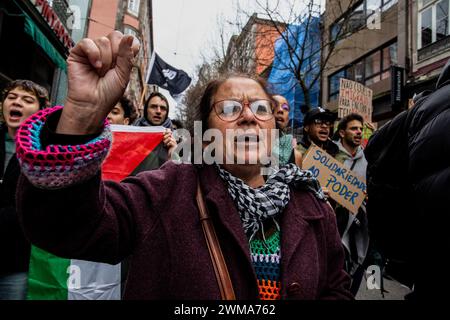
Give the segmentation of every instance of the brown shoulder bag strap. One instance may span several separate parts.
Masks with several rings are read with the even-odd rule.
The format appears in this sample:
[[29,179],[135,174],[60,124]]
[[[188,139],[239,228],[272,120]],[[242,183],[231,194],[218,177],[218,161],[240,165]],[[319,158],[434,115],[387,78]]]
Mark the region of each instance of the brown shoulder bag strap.
[[236,300],[236,299],[233,287],[229,274],[215,230],[204,201],[202,192],[199,181],[197,181],[197,190],[196,199],[199,210],[200,220],[207,244],[213,265],[217,281],[220,289],[222,300]]

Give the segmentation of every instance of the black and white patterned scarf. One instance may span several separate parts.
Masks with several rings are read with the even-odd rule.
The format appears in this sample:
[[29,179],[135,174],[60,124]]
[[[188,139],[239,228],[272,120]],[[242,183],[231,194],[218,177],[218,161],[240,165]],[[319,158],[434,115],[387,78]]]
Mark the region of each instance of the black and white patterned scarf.
[[260,229],[264,238],[263,222],[271,218],[279,230],[279,226],[275,219],[283,210],[289,202],[290,198],[290,191],[289,186],[300,189],[312,191],[318,199],[326,199],[319,184],[310,171],[301,170],[294,164],[290,163],[281,167],[278,171],[270,175],[264,185],[255,189],[248,186],[240,179],[232,175],[227,171],[219,167],[219,173],[222,179],[227,182],[228,191],[236,204],[245,232],[250,242],[255,235]]

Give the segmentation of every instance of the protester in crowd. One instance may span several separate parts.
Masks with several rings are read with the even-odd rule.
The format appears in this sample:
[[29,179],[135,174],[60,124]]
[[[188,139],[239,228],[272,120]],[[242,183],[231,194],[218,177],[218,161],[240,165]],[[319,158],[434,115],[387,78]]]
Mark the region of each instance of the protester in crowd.
[[301,168],[302,157],[301,153],[295,148],[296,142],[292,135],[287,133],[287,129],[289,118],[289,113],[290,109],[289,104],[285,97],[278,95],[273,95],[273,98],[276,102],[275,106],[273,111],[276,123],[276,126],[279,130],[279,159],[280,165],[290,163],[294,163]]
[[156,168],[160,166],[172,157],[173,152],[177,146],[177,142],[172,133],[172,120],[168,117],[169,111],[169,104],[167,98],[162,93],[154,91],[150,95],[144,105],[143,116],[135,121],[132,125],[139,126],[161,126],[167,129],[164,134],[163,144],[155,148],[148,159],[142,163],[142,167],[152,168]]
[[[60,256],[115,263],[130,255],[131,261],[124,299],[220,299],[221,295],[199,216],[198,203],[205,203],[218,238],[237,299],[351,299],[348,276],[343,269],[344,254],[337,230],[334,214],[325,202],[319,185],[310,172],[303,171],[293,164],[288,164],[269,177],[263,177],[261,162],[249,164],[251,157],[261,157],[248,140],[234,142],[229,150],[227,141],[223,141],[223,154],[230,153],[234,163],[207,165],[178,164],[169,160],[160,170],[147,171],[118,183],[100,180],[100,165],[108,150],[110,135],[104,120],[122,94],[129,79],[133,57],[139,50],[130,37],[115,31],[106,37],[112,45],[98,47],[94,40],[84,39],[72,49],[69,58],[69,72],[77,73],[77,77],[69,76],[69,90],[64,109],[57,107],[41,113],[20,130],[17,148],[23,171],[18,192],[18,203],[24,229],[33,243]],[[230,76],[212,81],[205,90],[199,106],[203,129],[215,128],[225,136],[226,130],[249,129],[257,132],[275,129],[271,98],[262,82],[246,76]],[[54,167],[50,152],[63,162],[64,173]],[[32,124],[45,131],[43,140],[36,134],[37,130],[28,130]],[[204,201],[196,202],[197,187],[204,191]],[[264,134],[258,144],[270,144],[270,139]],[[236,152],[238,143],[245,143],[244,153]],[[244,160],[244,164],[236,164],[237,159]],[[85,61],[92,62],[89,70]]]
[[0,126],[0,250],[1,254],[0,273],[0,300],[20,300],[26,298],[28,264],[30,256],[30,245],[21,228],[16,211],[15,194],[17,182],[20,174],[20,167],[15,154],[15,145],[14,140],[19,126],[29,117],[41,109],[45,108],[49,102],[48,93],[46,89],[29,80],[16,80],[7,84],[1,97],[3,122]]
[[169,104],[167,99],[162,93],[154,91],[150,95],[144,104],[143,115],[141,118],[137,119],[133,125],[138,126],[162,126],[169,129],[172,129],[172,122],[168,115],[169,115]]
[[[338,228],[346,253],[346,270],[352,277],[352,283],[351,290],[354,295],[358,292],[365,269],[364,262],[368,252],[369,246],[369,237],[367,216],[364,202],[357,215],[352,214],[349,210],[337,204],[335,210],[338,224]],[[339,150],[335,158],[346,167],[365,179],[366,175],[367,162],[365,158],[363,149],[361,145],[362,141],[362,133],[364,122],[363,117],[357,113],[352,113],[340,120],[337,130],[340,139],[337,143]]]
[[320,107],[309,110],[305,115],[304,120],[303,136],[300,142],[297,146],[297,148],[301,153],[304,156],[312,142],[324,150],[333,157],[338,153],[339,149],[335,143],[330,138],[330,132],[336,117],[333,113]]
[[136,114],[134,105],[132,101],[124,95],[114,107],[108,115],[107,118],[111,124],[126,125],[133,123]]

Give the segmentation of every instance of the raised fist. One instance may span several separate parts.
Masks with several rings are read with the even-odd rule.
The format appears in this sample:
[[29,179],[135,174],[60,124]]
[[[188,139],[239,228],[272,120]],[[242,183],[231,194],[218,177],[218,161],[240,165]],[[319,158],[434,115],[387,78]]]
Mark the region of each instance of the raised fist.
[[133,59],[139,50],[139,43],[136,38],[130,35],[125,36],[117,30],[107,36],[98,38],[94,40],[86,38],[80,41],[71,51],[67,60],[68,66],[68,92],[64,108],[57,129],[57,133],[74,134],[87,134],[96,133],[101,127],[105,118],[123,94],[128,84],[133,63]]

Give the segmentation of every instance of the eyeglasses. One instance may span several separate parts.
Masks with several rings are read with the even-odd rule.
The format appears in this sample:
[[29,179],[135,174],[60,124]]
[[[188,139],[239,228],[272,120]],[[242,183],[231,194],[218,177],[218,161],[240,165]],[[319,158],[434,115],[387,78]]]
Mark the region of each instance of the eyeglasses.
[[243,111],[245,105],[248,105],[250,109],[256,118],[261,121],[266,121],[272,119],[273,115],[272,111],[273,103],[269,100],[260,99],[250,102],[243,102],[235,100],[223,100],[213,103],[212,107],[215,111],[217,115],[221,120],[230,122],[238,119],[241,115]]
[[323,125],[323,124],[327,126],[331,126],[332,124],[332,122],[328,120],[320,119],[314,119],[314,124],[319,125]]

